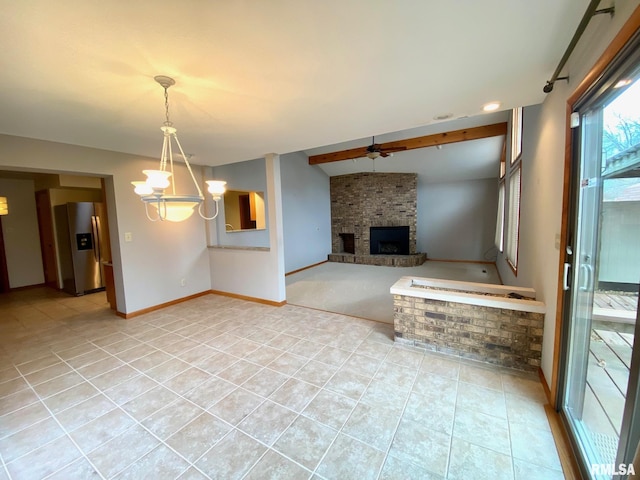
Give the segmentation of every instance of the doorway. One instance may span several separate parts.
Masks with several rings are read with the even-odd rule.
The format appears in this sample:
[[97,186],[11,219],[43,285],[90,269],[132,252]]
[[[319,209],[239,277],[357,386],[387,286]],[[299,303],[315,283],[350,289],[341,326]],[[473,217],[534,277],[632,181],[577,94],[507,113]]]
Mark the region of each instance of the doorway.
[[573,132],[572,201],[566,254],[564,288],[563,377],[560,387],[559,407],[585,478],[609,478],[624,473],[634,457],[639,437],[637,406],[638,375],[640,368],[640,352],[638,324],[638,291],[640,279],[640,102],[640,55],[636,47],[623,50],[631,53],[616,59],[606,74],[574,107],[580,123]]

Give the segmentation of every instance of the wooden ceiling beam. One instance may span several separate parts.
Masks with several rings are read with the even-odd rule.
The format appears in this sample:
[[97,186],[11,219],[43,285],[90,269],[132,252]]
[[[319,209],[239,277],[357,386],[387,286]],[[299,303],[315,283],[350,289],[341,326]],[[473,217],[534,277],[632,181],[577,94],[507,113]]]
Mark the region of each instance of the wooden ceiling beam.
[[[507,122],[488,125],[458,130],[380,144],[380,147],[388,151],[402,151],[460,142],[497,136],[506,135],[507,131]],[[364,146],[347,150],[311,156],[309,158],[309,164],[314,165],[358,158],[366,156],[368,146]]]

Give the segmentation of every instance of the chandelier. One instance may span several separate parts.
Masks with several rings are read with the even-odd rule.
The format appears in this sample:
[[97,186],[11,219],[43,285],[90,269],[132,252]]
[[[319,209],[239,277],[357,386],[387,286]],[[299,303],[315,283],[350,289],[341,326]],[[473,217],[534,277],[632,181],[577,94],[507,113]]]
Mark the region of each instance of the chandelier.
[[[200,216],[206,220],[212,220],[216,218],[219,212],[218,203],[225,191],[226,181],[214,180],[206,181],[208,190],[215,202],[215,214],[211,217],[207,217],[202,210],[204,199],[202,191],[196,180],[187,156],[185,155],[169,116],[168,88],[175,84],[175,80],[166,76],[155,76],[154,80],[164,88],[165,106],[165,121],[161,129],[164,135],[159,170],[142,170],[147,177],[145,181],[133,181],[134,192],[139,195],[144,204],[147,217],[150,221],[166,220],[174,222],[178,222],[188,219],[194,212],[196,208]],[[198,194],[176,194],[174,168],[174,158],[172,148],[172,139],[177,146]],[[150,215],[149,210],[151,204],[154,215]],[[166,194],[167,189],[172,193]]]

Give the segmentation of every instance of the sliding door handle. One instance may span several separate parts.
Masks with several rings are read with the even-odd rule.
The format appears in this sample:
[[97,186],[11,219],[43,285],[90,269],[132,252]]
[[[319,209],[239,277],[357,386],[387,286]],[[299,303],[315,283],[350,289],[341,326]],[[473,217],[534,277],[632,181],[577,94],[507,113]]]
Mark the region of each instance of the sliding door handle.
[[581,280],[580,287],[580,291],[588,291],[593,289],[593,267],[589,264],[580,264],[580,268],[584,275]]
[[571,266],[572,265],[568,263],[564,263],[563,274],[563,290],[567,291],[568,290],[570,289],[569,284],[569,273]]

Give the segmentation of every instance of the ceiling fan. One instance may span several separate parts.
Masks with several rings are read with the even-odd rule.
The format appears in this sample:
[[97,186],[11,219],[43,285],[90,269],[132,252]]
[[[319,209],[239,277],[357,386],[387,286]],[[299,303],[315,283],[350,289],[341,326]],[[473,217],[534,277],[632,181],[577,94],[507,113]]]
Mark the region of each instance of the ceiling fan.
[[367,147],[365,156],[373,160],[379,157],[387,157],[393,155],[393,152],[399,151],[406,150],[406,146],[386,147],[380,144],[375,144],[375,135],[372,139],[372,144]]

